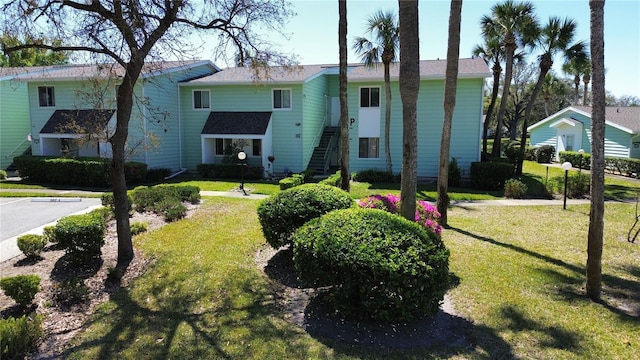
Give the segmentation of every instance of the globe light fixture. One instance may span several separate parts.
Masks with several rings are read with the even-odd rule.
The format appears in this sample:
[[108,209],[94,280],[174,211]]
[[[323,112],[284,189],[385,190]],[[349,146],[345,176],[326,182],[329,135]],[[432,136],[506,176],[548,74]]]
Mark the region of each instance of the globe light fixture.
[[572,164],[569,162],[563,162],[561,166],[564,171],[565,169],[564,189],[564,194],[563,209],[566,210],[567,191],[568,181],[568,170],[572,169]]
[[245,190],[244,185],[244,162],[246,158],[247,154],[243,151],[239,151],[237,155],[238,159],[241,162],[239,163],[240,167],[241,179],[240,189],[243,192],[244,196],[248,196],[248,195]]

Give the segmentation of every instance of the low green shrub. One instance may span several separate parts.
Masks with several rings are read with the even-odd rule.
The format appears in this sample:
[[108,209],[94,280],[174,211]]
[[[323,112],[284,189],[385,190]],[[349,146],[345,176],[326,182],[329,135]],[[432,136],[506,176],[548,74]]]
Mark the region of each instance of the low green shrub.
[[508,144],[504,149],[504,154],[511,164],[517,164],[521,157],[520,151],[521,147],[519,141],[512,141],[508,143]]
[[47,242],[44,236],[36,234],[26,234],[18,237],[17,240],[17,245],[20,251],[27,257],[36,257],[40,255],[44,248]]
[[307,183],[311,182],[316,174],[316,170],[314,169],[307,169],[303,171],[299,174],[302,174],[304,178],[302,182]]
[[629,177],[640,178],[640,159],[629,158],[605,157],[605,169],[612,173],[618,173],[625,176]]
[[247,165],[242,168],[238,165],[234,164],[201,164],[197,165],[197,173],[204,178],[221,179],[239,179],[242,177],[247,180],[259,180],[263,178],[264,174],[264,167],[258,166]]
[[520,199],[525,197],[528,190],[527,185],[522,182],[516,179],[510,179],[505,182],[504,192],[504,196],[508,198],[513,198]]
[[42,235],[46,245],[46,243],[53,243],[57,245],[58,241],[55,235],[55,228],[54,224],[49,226],[45,226],[43,229],[43,233]]
[[284,178],[279,181],[280,190],[284,190],[292,188],[303,184],[304,182],[304,175],[298,174],[293,174],[292,176]]
[[[108,159],[89,157],[75,158],[65,158],[46,156],[23,155],[14,158],[14,162],[21,176],[32,181],[43,183],[101,187],[108,186],[110,183],[109,171],[110,167],[110,160]],[[127,162],[125,165],[125,179],[129,182],[140,182],[144,177],[146,173],[146,164],[135,162]]]
[[[115,213],[115,203],[114,196],[112,192],[104,192],[101,196],[101,202],[104,207],[108,207],[112,213]],[[128,213],[132,215],[133,207],[133,200],[132,196],[129,192],[127,195],[128,205]]]
[[145,182],[152,183],[160,182],[164,180],[166,178],[171,175],[172,172],[171,169],[165,168],[152,168],[147,170],[146,175]]
[[329,176],[325,179],[319,181],[319,184],[328,185],[336,187],[340,187],[341,180],[341,176],[339,171]]
[[178,199],[167,198],[158,203],[154,207],[154,212],[162,215],[167,222],[171,222],[179,220],[186,216],[187,209]]
[[265,238],[270,245],[276,249],[291,243],[291,236],[296,229],[311,219],[318,217],[332,210],[348,208],[354,206],[354,201],[347,192],[332,186],[319,184],[306,184],[282,191],[262,201],[259,205],[257,210],[258,216]]
[[131,192],[134,208],[137,212],[152,211],[158,213],[164,212],[166,205],[158,205],[165,201],[178,202],[187,201],[194,204],[199,202],[201,198],[200,192],[200,188],[196,186],[185,186],[159,185],[158,186],[150,187],[143,186],[137,187]]
[[457,159],[458,158],[452,157],[448,165],[448,186],[456,187],[460,186],[460,184],[462,177],[462,169],[458,166]]
[[42,315],[37,315],[33,314],[29,316],[25,315],[18,318],[11,317],[0,319],[0,359],[22,359],[40,342],[44,335],[43,328],[43,319]]
[[19,275],[0,279],[0,287],[6,295],[10,297],[21,307],[25,307],[31,304],[36,295],[40,290],[40,282],[41,280],[39,276],[31,274],[32,275]]
[[[567,197],[572,198],[582,198],[589,193],[590,181],[590,176],[583,173],[578,173],[574,174],[569,174],[567,181]],[[564,176],[557,176],[548,180],[547,187],[548,191],[557,194],[564,194]]]
[[294,264],[302,279],[318,286],[331,286],[327,300],[342,315],[386,321],[403,321],[416,315],[435,314],[449,286],[449,253],[442,242],[435,235],[416,224],[401,217],[376,209],[347,209],[333,211],[310,221],[295,232],[293,238]]
[[555,147],[551,145],[542,145],[542,146],[535,148],[534,152],[535,160],[539,163],[551,163],[552,160],[555,154]]
[[77,264],[82,263],[93,258],[100,257],[102,253],[101,249],[105,242],[106,223],[103,217],[98,215],[89,213],[90,214],[74,215],[65,217],[59,220],[54,229],[55,236],[58,241],[59,245],[63,247],[71,262]]
[[147,223],[143,222],[134,222],[130,224],[130,228],[131,232],[132,235],[136,235],[144,232],[147,231]]
[[590,161],[591,155],[587,153],[582,154],[582,156],[579,152],[571,151],[560,151],[559,154],[559,159],[560,163],[570,162],[574,168],[585,169],[590,169]]
[[374,169],[367,169],[358,172],[353,176],[353,180],[358,182],[377,183],[393,183],[398,181],[398,179],[395,175],[384,170]]
[[7,179],[7,172],[4,170],[0,170],[0,180],[4,180]]
[[506,181],[513,175],[514,167],[511,163],[497,162],[472,162],[470,171],[471,185],[474,189],[495,190],[502,189]]
[[59,282],[53,284],[53,298],[58,305],[69,306],[81,303],[88,299],[89,289],[81,278],[73,276],[64,279]]

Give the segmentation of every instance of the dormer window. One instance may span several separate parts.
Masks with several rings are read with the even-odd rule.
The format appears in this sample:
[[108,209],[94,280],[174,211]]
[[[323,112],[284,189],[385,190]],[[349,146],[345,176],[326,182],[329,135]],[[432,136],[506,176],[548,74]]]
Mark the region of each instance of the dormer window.
[[54,87],[52,86],[39,86],[38,88],[38,92],[39,106],[42,107],[54,107],[55,105],[55,94]]

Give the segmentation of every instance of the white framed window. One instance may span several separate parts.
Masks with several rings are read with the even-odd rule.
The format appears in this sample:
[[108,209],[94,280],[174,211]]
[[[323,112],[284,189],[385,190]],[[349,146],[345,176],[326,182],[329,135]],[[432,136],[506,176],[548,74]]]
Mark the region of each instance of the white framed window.
[[193,108],[196,109],[210,109],[210,91],[208,90],[194,90],[193,93]]
[[379,138],[359,138],[359,158],[379,158]]
[[52,86],[39,86],[38,88],[38,92],[39,106],[42,107],[54,107],[55,105],[55,94],[54,87]]
[[273,89],[273,110],[291,110],[291,89]]
[[360,108],[380,108],[380,87],[360,87]]

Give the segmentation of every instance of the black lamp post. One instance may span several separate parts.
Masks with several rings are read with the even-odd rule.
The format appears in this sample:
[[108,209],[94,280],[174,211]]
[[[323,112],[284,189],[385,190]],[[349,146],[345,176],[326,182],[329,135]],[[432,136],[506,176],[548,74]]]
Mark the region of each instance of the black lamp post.
[[245,190],[244,185],[244,161],[246,158],[246,153],[242,151],[240,151],[237,155],[238,158],[240,162],[239,164],[241,167],[241,171],[240,169],[241,175],[241,181],[240,188],[245,196],[249,196],[248,195]]
[[568,170],[572,168],[572,164],[569,162],[565,162],[560,166],[565,170],[564,189],[564,196],[563,209],[566,210],[567,193],[568,179]]

